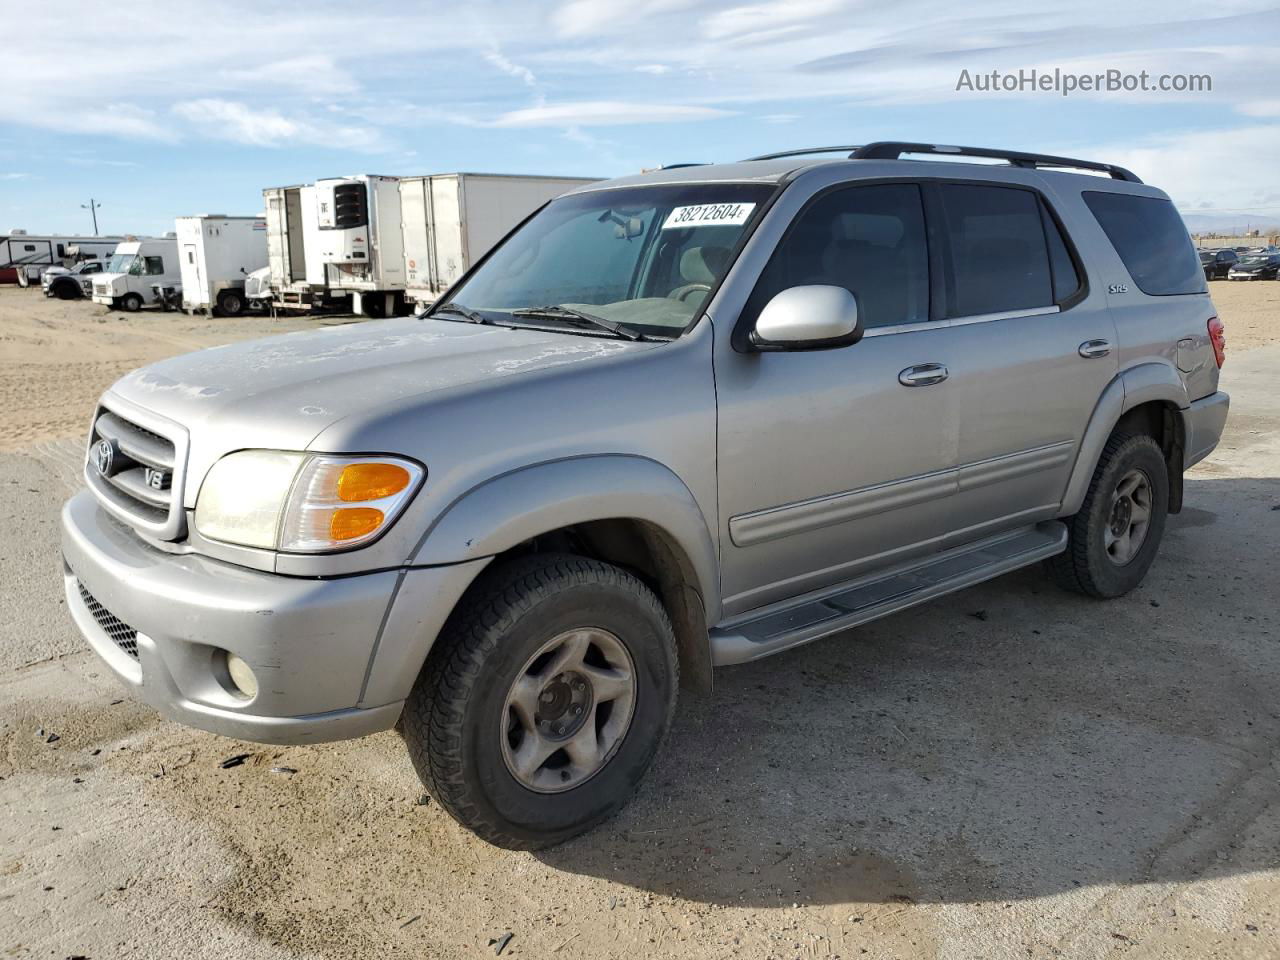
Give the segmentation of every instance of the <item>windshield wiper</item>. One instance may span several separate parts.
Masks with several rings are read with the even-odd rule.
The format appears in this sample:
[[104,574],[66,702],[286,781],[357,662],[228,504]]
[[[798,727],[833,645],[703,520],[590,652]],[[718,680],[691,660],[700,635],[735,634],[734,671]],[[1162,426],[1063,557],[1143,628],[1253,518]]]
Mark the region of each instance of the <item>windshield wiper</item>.
[[516,309],[511,311],[513,316],[534,318],[543,317],[567,320],[577,320],[599,327],[628,340],[639,341],[649,339],[639,331],[610,320],[588,313],[559,305],[546,305],[548,306]]
[[447,302],[436,307],[432,312],[432,316],[444,313],[454,314],[467,322],[477,324],[493,324],[490,320],[477,311],[453,302]]

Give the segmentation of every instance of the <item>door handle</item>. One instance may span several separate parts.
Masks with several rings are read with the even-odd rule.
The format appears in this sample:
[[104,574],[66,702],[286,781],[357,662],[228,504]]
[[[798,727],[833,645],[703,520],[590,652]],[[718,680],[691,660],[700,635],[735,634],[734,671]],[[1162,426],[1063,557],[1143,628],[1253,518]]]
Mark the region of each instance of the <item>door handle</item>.
[[1083,342],[1078,348],[1078,352],[1081,357],[1088,359],[1105,357],[1109,355],[1113,346],[1108,340],[1102,339],[1095,339]]
[[926,363],[912,366],[901,371],[898,377],[899,382],[904,386],[915,387],[933,385],[945,381],[949,375],[949,371],[945,365],[938,363]]

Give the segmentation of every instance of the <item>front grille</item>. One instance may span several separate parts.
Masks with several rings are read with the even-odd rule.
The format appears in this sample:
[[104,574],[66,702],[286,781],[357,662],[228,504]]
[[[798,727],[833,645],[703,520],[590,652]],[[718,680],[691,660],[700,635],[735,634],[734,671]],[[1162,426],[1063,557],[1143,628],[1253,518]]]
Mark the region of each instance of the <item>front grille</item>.
[[93,284],[94,296],[101,296],[105,297],[111,295],[111,287],[107,284]]
[[92,488],[104,505],[120,519],[154,535],[174,539],[182,533],[181,486],[177,470],[180,457],[174,440],[112,410],[102,406],[94,422],[89,442],[86,474]]
[[139,659],[137,639],[137,630],[122,621],[107,610],[82,584],[77,581],[78,590],[83,601],[99,626],[110,638],[120,650],[135,660]]

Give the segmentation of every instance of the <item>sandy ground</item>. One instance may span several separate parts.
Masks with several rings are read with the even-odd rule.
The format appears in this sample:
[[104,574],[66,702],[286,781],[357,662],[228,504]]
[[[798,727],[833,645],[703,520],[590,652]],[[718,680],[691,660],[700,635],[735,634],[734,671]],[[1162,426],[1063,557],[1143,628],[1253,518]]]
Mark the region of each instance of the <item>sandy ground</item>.
[[[720,671],[714,696],[682,701],[672,738],[630,807],[591,835],[537,856],[495,850],[466,834],[422,794],[396,734],[303,749],[240,744],[170,724],[128,699],[75,635],[62,608],[56,510],[78,483],[81,438],[95,394],[126,367],[189,347],[315,321],[197,321],[154,315],[103,318],[97,306],[42,301],[37,293],[0,288],[0,554],[0,958],[450,958],[494,956],[490,940],[513,933],[503,957],[1011,958],[1280,957],[1280,573],[1275,562],[1280,523],[1280,284],[1214,284],[1232,346],[1224,383],[1235,399],[1225,442],[1188,480],[1186,510],[1171,521],[1161,554],[1143,588],[1105,605],[1059,592],[1031,569],[765,662]],[[218,761],[245,751],[246,764],[223,771]]]

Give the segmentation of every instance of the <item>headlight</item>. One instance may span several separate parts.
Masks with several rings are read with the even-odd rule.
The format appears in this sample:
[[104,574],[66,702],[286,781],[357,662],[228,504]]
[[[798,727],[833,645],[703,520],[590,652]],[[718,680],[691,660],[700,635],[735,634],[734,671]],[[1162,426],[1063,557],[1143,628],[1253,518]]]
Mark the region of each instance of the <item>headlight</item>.
[[220,541],[288,552],[316,553],[351,548],[372,540],[391,525],[420,485],[425,472],[419,464],[393,457],[350,457],[249,449],[227,455],[217,462],[206,476],[197,499],[194,524],[201,536]]

